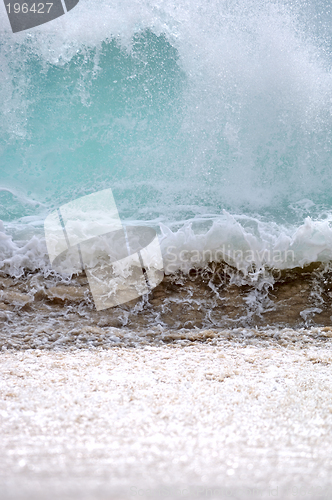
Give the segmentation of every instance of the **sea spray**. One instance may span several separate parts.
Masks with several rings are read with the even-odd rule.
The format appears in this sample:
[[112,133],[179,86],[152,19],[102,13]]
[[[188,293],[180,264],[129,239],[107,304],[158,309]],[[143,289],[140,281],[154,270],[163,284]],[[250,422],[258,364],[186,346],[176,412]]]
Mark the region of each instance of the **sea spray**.
[[[332,130],[331,17],[323,2],[224,1],[156,2],[138,0],[117,2],[86,0],[66,15],[26,32],[12,33],[6,15],[1,16],[0,66],[1,70],[0,131],[0,217],[3,222],[0,234],[0,268],[5,275],[19,278],[38,272],[44,278],[53,276],[45,245],[43,223],[52,210],[81,196],[111,188],[123,223],[129,225],[148,225],[159,233],[166,272],[176,280],[177,272],[187,276],[212,264],[223,265],[237,273],[239,286],[252,284],[269,294],[279,281],[270,273],[330,265],[332,244],[331,219],[331,136]],[[53,278],[67,281],[76,277],[67,275]]]

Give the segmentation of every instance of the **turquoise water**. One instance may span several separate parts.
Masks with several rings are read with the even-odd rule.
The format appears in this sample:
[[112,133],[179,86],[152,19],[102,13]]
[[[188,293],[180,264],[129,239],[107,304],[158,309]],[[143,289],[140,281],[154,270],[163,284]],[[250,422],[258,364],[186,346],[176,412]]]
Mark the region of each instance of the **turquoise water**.
[[[13,35],[4,12],[1,22],[0,65],[1,69],[0,130],[0,218],[3,222],[2,252],[6,258],[40,234],[43,220],[51,210],[77,197],[111,187],[122,219],[161,224],[166,238],[182,248],[185,240],[192,250],[201,240],[194,239],[197,231],[206,235],[204,247],[213,248],[226,243],[234,247],[274,247],[284,241],[296,250],[296,263],[330,259],[332,236],[331,228],[332,138],[331,14],[326,2],[250,1],[113,1],[81,0],[78,6],[66,15],[43,26]],[[9,243],[6,234],[22,241],[19,247]]]
[[[167,182],[177,155],[170,160],[166,154],[181,146],[177,136],[181,123],[179,112],[184,75],[177,63],[178,55],[162,34],[158,37],[148,31],[134,37],[133,53],[129,55],[113,40],[106,40],[98,49],[82,49],[64,65],[46,64],[32,51],[18,46],[7,58],[23,57],[24,66],[15,71],[15,77],[23,77],[27,86],[22,90],[16,87],[20,106],[24,107],[24,120],[17,119],[16,124],[22,128],[6,129],[2,135],[1,182],[12,191],[51,207],[60,205],[76,196],[111,186],[119,203],[132,214],[149,206],[161,194],[156,183]],[[6,191],[2,193],[4,204],[2,217],[11,219],[26,215],[26,207]]]

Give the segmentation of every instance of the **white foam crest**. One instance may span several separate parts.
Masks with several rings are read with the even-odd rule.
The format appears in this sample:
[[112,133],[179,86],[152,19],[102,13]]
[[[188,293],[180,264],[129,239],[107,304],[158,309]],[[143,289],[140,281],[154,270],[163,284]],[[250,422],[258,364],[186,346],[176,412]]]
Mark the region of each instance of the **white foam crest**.
[[[199,219],[185,222],[180,229],[174,230],[170,225],[160,224],[161,231],[160,242],[166,274],[172,274],[180,270],[185,273],[194,268],[201,268],[212,262],[225,262],[240,270],[242,275],[255,277],[264,268],[283,269],[290,269],[307,265],[314,262],[328,262],[332,260],[332,215],[325,220],[313,220],[308,216],[301,226],[282,225],[272,222],[266,222],[253,217],[232,215],[224,210],[223,215],[209,220],[211,227],[204,232],[193,229]],[[21,276],[26,270],[31,271],[41,270],[45,273],[52,272],[45,243],[44,233],[37,231],[26,241],[10,236],[1,222],[0,231],[0,269],[13,276]],[[76,254],[68,252],[61,265],[63,269],[75,268],[73,260]],[[96,252],[92,245],[91,252]],[[80,264],[77,263],[77,272]]]
[[0,270],[12,276],[19,277],[23,275],[25,271],[34,271],[42,269],[46,271],[49,267],[49,260],[48,262],[45,240],[35,235],[25,243],[15,242],[10,234],[6,234],[2,221],[0,221]]
[[289,89],[290,79],[299,85],[298,91],[306,92],[307,84],[303,85],[303,77],[310,78],[314,89],[317,84],[316,71],[314,75],[309,69],[317,58],[317,52],[309,40],[304,40],[297,22],[297,8],[272,2],[268,0],[235,2],[212,0],[207,3],[205,0],[113,0],[87,0],[80,2],[71,12],[47,23],[30,30],[12,34],[3,4],[0,5],[1,20],[0,29],[5,35],[2,42],[9,50],[21,45],[40,55],[46,62],[62,65],[76,55],[77,51],[85,47],[98,48],[103,41],[116,38],[122,46],[131,49],[134,35],[149,28],[157,35],[164,33],[179,51],[182,64],[189,76],[206,79],[206,70],[214,79],[219,78],[219,90],[224,86],[226,75],[244,78],[248,80],[260,78],[262,90],[266,90],[266,83],[281,86],[283,90]]
[[[6,228],[0,219],[0,271],[14,277],[20,277],[26,273],[40,271],[46,276],[50,274],[57,274],[51,266],[49,258],[44,235],[40,228],[40,220],[37,218],[28,224],[29,217],[24,218],[25,224],[20,223],[6,224]],[[75,263],[75,253],[70,251],[64,256],[62,264],[63,276],[67,278],[80,271],[80,263]]]
[[254,270],[258,272],[265,268],[280,269],[291,269],[297,267],[303,267],[313,262],[327,262],[332,260],[332,228],[330,223],[332,219],[314,221],[308,216],[301,226],[285,226],[270,222],[264,222],[249,216],[234,216],[224,211],[223,217],[214,220],[210,229],[203,234],[197,234],[193,229],[193,221],[187,223],[179,229],[173,232],[171,228],[162,224],[162,235],[161,244],[166,275],[180,270],[187,273],[192,268],[203,267],[212,262],[220,262],[224,261],[242,271],[245,276]]

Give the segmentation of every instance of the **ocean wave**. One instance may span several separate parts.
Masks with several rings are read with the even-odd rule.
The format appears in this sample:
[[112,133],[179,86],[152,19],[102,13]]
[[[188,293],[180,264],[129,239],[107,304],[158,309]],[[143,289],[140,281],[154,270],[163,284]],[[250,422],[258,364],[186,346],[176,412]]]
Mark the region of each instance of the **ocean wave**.
[[[3,286],[1,300],[3,314],[10,323],[18,310],[28,314],[74,314],[91,318],[93,307],[87,284],[74,285],[85,277],[73,270],[74,254],[66,254],[62,275],[50,266],[42,225],[48,214],[70,201],[103,189],[111,189],[123,225],[146,225],[158,230],[165,271],[164,283],[129,309],[117,309],[115,323],[125,327],[142,313],[148,324],[181,326],[255,324],[262,315],[272,321],[268,311],[275,311],[273,293],[296,311],[290,321],[309,324],[313,316],[328,324],[330,265],[332,260],[331,203],[332,125],[331,18],[323,2],[308,2],[256,0],[230,2],[191,0],[170,1],[138,0],[109,1],[85,0],[63,17],[29,31],[12,34],[5,14],[1,18],[0,62],[2,79],[0,109],[0,272],[10,291]],[[293,304],[294,288],[301,297],[298,304]]]
[[[316,207],[329,209],[331,205],[330,183],[332,112],[330,95],[332,90],[331,55],[326,8],[319,2],[275,2],[266,0],[228,2],[127,0],[120,2],[86,0],[64,16],[30,31],[11,34],[7,17],[2,15],[0,54],[3,82],[0,105],[1,185],[51,209],[79,196],[110,187],[114,190],[117,206],[128,218],[146,220],[151,216],[176,221],[204,213],[221,213],[223,209],[233,213],[269,215],[271,220],[291,223],[295,212],[291,208],[306,198],[314,205],[305,214],[317,219]],[[13,210],[4,209],[2,219],[13,220],[30,214],[28,207],[23,203]]]
[[[241,215],[233,215],[225,211],[222,216],[211,218],[197,218],[185,222],[178,228],[173,224],[157,223],[152,220],[145,224],[159,229],[159,238],[164,264],[165,275],[181,272],[187,275],[193,268],[204,269],[211,263],[228,263],[244,275],[253,277],[265,270],[274,269],[278,270],[302,268],[316,262],[326,263],[332,260],[332,216],[324,220],[313,220],[308,216],[300,226],[283,225],[257,218]],[[26,222],[19,225],[11,224],[7,230],[2,222],[0,229],[0,269],[12,276],[21,276],[27,271],[41,270],[49,273],[51,269],[42,227],[39,222],[30,221],[30,227]],[[129,224],[138,225],[142,221],[133,221]],[[27,226],[31,237],[27,240]],[[69,251],[68,259],[72,258]]]

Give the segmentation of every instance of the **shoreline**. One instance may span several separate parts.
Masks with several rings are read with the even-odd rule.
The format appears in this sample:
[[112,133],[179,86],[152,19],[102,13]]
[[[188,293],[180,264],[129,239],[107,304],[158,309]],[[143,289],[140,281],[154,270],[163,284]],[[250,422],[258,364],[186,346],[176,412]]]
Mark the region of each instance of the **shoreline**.
[[302,329],[331,327],[332,323],[331,309],[332,303],[331,266],[317,263],[302,269],[297,268],[275,274],[275,270],[266,271],[261,275],[243,276],[225,264],[213,263],[205,269],[165,276],[163,281],[148,294],[125,304],[100,311],[96,310],[85,273],[66,279],[58,275],[45,276],[38,272],[15,278],[0,272],[0,321],[5,338],[10,338],[14,332],[20,335],[29,331],[32,336],[37,326],[43,325],[46,337],[87,328],[97,328],[105,333],[112,328],[140,332],[156,329],[171,330],[177,332],[184,330],[205,330],[285,328]]

